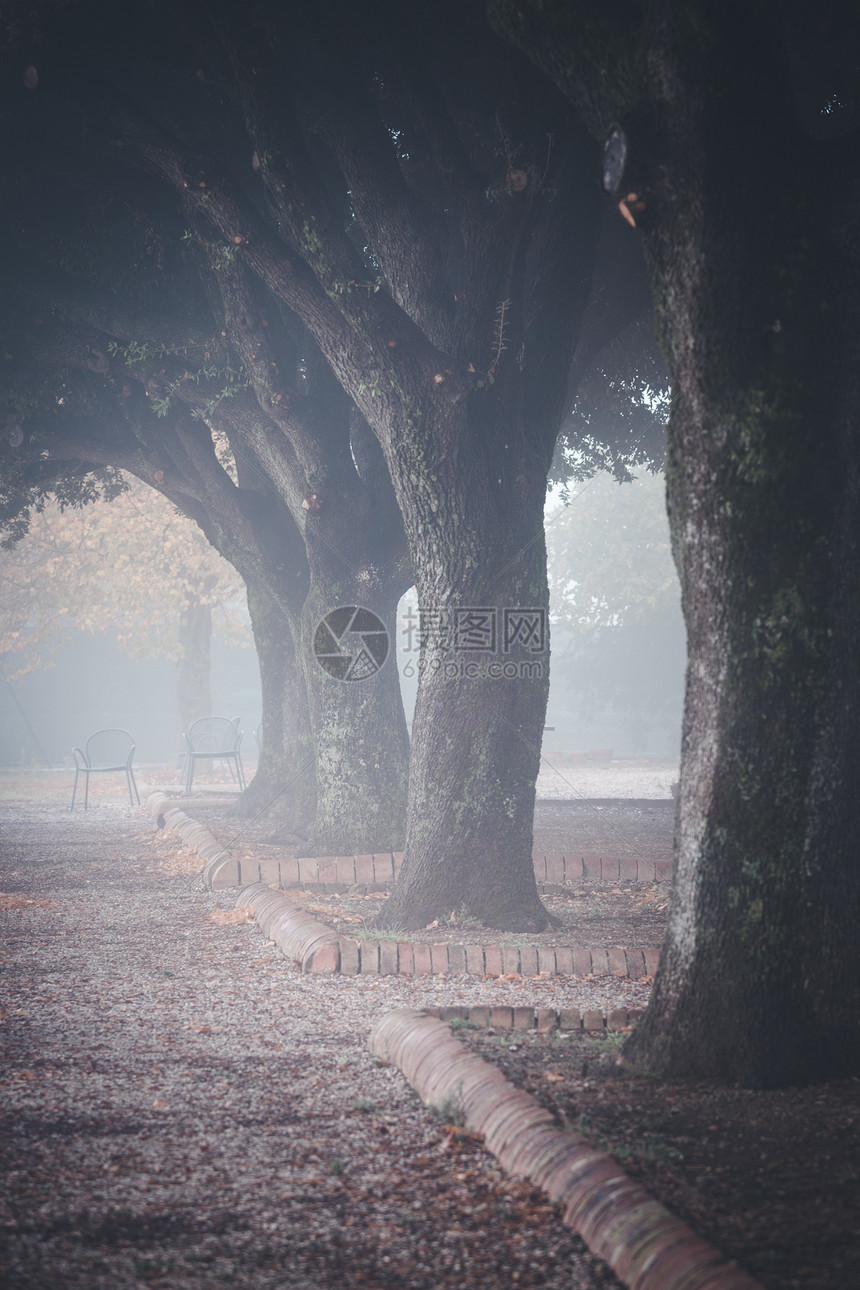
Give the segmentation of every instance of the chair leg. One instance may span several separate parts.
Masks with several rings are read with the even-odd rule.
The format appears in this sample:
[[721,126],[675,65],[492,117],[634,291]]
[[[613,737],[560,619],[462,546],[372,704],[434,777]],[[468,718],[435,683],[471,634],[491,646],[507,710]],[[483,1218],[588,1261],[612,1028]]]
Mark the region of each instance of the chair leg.
[[190,794],[191,788],[193,783],[194,771],[194,754],[190,751],[188,754],[188,764],[186,778],[186,795]]
[[75,774],[72,798],[69,810],[74,810],[79,771],[76,765]]
[[89,775],[89,770],[84,770],[84,777],[85,781],[84,788],[84,808],[86,812],[88,809],[88,797]]
[[239,785],[241,790],[244,792],[247,786],[241,757],[241,753],[237,751],[236,758]]
[[[127,785],[130,799],[130,803],[133,807],[135,804],[140,805],[140,800],[136,785],[134,778],[133,772],[130,767],[126,767],[126,773]],[[134,792],[134,797],[132,794],[132,789]],[[137,800],[135,803],[135,797]]]

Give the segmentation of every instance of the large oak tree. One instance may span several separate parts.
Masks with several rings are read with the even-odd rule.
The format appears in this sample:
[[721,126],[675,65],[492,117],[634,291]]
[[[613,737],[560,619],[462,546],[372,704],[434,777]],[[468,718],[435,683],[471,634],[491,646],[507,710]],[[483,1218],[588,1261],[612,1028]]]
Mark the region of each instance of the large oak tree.
[[[612,257],[596,289],[594,265],[601,226],[595,150],[561,96],[488,29],[481,4],[404,5],[327,3],[287,13],[281,5],[169,4],[153,0],[128,14],[95,2],[69,22],[62,41],[45,46],[24,84],[77,106],[100,167],[160,184],[188,224],[188,250],[205,261],[206,293],[226,344],[237,354],[267,428],[242,438],[302,530],[312,575],[301,640],[334,603],[363,603],[385,615],[399,567],[368,526],[388,504],[385,492],[367,493],[367,471],[377,475],[380,449],[403,520],[427,629],[413,737],[406,859],[386,917],[413,926],[461,905],[496,926],[544,926],[530,858],[534,792],[548,680],[543,506],[547,473],[575,374],[642,308],[636,272],[619,277]],[[288,335],[297,319],[341,384],[322,423],[272,347],[274,318]],[[369,691],[319,678],[310,711],[336,716],[354,704],[353,728]],[[377,772],[397,754],[400,727],[379,723]],[[163,406],[188,383],[179,372],[146,382]],[[603,242],[629,263],[631,244],[616,234]]]
[[604,148],[604,185],[621,218],[637,224],[647,253],[661,341],[674,388],[669,431],[668,506],[690,645],[670,924],[649,1010],[624,1050],[629,1059],[668,1075],[718,1077],[765,1086],[860,1070],[860,817],[856,805],[860,775],[860,332],[858,328],[860,221],[859,19],[856,10],[791,3],[563,2],[559,0],[491,0],[494,23],[532,56],[579,108]]

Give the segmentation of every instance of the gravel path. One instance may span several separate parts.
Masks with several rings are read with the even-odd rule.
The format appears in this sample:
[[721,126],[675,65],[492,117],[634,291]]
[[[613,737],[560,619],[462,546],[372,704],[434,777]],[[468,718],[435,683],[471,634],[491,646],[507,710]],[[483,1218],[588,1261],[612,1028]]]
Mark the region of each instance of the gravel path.
[[0,1264],[8,1290],[38,1288],[275,1287],[557,1287],[597,1290],[617,1284],[527,1184],[506,1178],[478,1142],[427,1113],[395,1069],[381,1065],[367,1052],[366,1035],[379,1016],[394,1007],[455,1003],[502,1003],[602,1009],[644,1006],[648,989],[635,983],[530,982],[385,978],[302,977],[252,925],[233,922],[233,899],[208,896],[194,873],[200,861],[153,827],[143,812],[110,805],[72,816],[62,808],[6,807],[0,823],[0,915],[4,924],[0,994],[0,1033],[3,1039]]

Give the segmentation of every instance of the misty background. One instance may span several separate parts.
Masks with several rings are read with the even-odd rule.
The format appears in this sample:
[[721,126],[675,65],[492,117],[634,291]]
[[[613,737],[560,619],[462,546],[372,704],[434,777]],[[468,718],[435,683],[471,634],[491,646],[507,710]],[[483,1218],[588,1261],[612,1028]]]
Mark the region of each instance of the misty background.
[[[253,765],[258,751],[253,733],[261,721],[259,672],[242,591],[235,574],[172,508],[161,513],[150,489],[143,509],[134,484],[127,497],[62,515],[47,508],[36,531],[11,552],[0,552],[0,765],[71,765],[71,748],[101,726],[122,726],[134,733],[137,763],[177,764],[183,726],[178,684],[179,662],[189,646],[183,639],[183,615],[193,603],[209,641],[209,697],[200,698],[206,654],[188,662],[197,672],[196,701],[214,714],[241,718],[244,758]],[[604,472],[565,491],[552,488],[546,508],[551,615],[551,684],[543,751],[550,757],[610,748],[615,756],[672,760],[678,757],[685,660],[685,638],[678,581],[671,559],[662,475],[645,473],[623,485]],[[417,606],[414,590],[401,601],[396,658],[407,715],[410,720],[417,687],[417,650],[406,624]]]

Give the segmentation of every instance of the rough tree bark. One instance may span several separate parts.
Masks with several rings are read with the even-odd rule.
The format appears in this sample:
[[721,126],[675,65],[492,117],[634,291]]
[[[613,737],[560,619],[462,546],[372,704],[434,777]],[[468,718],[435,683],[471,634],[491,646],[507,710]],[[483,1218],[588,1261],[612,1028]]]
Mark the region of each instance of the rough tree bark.
[[[564,408],[568,368],[590,292],[599,207],[593,181],[596,154],[562,99],[488,30],[481,0],[424,6],[333,1],[295,11],[261,0],[250,23],[246,11],[211,0],[199,22],[182,6],[156,5],[123,17],[120,45],[110,13],[71,53],[79,23],[65,33],[62,88],[88,107],[111,141],[99,157],[131,159],[167,183],[218,263],[224,282],[236,264],[255,279],[271,321],[299,317],[379,440],[402,512],[426,616],[477,611],[496,615],[500,654],[482,662],[516,662],[504,652],[504,611],[546,612],[545,580],[539,574],[543,485]],[[534,784],[546,693],[545,675],[452,679],[426,668],[415,743],[403,892],[418,880],[411,923],[469,902],[472,913],[505,927],[545,925],[530,863]],[[313,478],[317,460],[287,415],[301,405],[301,388],[283,392],[255,328],[242,362],[272,421],[266,436],[273,445],[288,442],[303,476],[297,482],[324,501],[302,519],[303,532],[325,538],[337,513]],[[155,78],[125,76],[129,22],[139,21],[135,60],[146,46],[155,66],[169,44],[171,67]],[[443,805],[454,761],[473,792],[454,784],[451,804]],[[355,566],[375,587],[378,571]],[[421,816],[439,799],[431,826]],[[397,894],[392,911],[413,902]]]
[[[136,145],[149,164],[185,194],[270,292],[298,314],[381,443],[406,527],[425,618],[479,611],[503,623],[505,612],[547,613],[546,581],[541,569],[544,483],[563,409],[568,368],[588,290],[597,226],[587,147],[577,138],[561,102],[488,35],[478,5],[457,10],[458,47],[439,37],[447,24],[386,11],[385,21],[336,5],[339,35],[333,40],[330,18],[306,12],[271,41],[277,56],[281,119],[297,123],[298,135],[275,129],[277,98],[267,97],[267,52],[240,81],[261,180],[278,223],[277,236],[215,159],[186,155],[163,139],[139,134]],[[427,649],[414,732],[406,854],[398,887],[383,917],[416,926],[466,903],[471,913],[496,926],[530,928],[547,925],[534,880],[531,841],[535,783],[546,698],[545,657],[542,675],[515,675],[520,643],[505,657],[503,626],[498,626],[498,658],[485,649],[480,664],[509,663],[510,670],[493,679],[449,672],[465,656],[458,646]],[[301,130],[303,116],[338,168],[359,230],[353,243],[330,199],[325,167],[316,168]],[[398,153],[401,120],[412,143]],[[373,99],[383,82],[386,104]]]
[[649,262],[662,344],[673,382],[667,490],[675,556],[682,583],[689,657],[669,927],[649,1009],[624,1049],[626,1059],[665,1075],[716,1078],[765,1087],[860,1071],[860,897],[858,785],[860,781],[860,440],[857,120],[846,74],[860,42],[857,15],[841,14],[837,46],[822,16],[801,5],[595,5],[493,0],[494,18],[580,106],[598,135],[615,139],[607,153],[606,186],[640,225]]
[[293,636],[294,625],[281,605],[261,582],[254,580],[247,585],[247,597],[260,671],[262,699],[261,749],[256,774],[238,803],[237,814],[244,818],[264,813],[271,831],[270,841],[288,841],[307,838],[317,813],[316,762],[303,669]]

